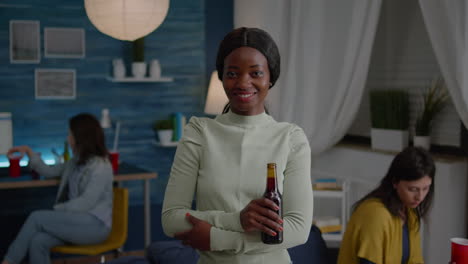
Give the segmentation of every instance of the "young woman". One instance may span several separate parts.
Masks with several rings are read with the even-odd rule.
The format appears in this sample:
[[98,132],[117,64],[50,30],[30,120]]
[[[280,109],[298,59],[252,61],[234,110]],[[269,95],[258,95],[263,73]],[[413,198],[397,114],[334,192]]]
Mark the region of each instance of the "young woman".
[[[280,69],[280,56],[275,42],[265,31],[255,28],[238,28],[226,35],[219,47],[216,66],[229,102],[225,112],[214,119],[193,117],[185,128],[184,135],[177,149],[163,203],[162,224],[167,235],[177,237],[185,244],[199,250],[200,256],[199,263],[290,263],[287,248],[302,244],[307,240],[311,226],[313,201],[310,173],[310,150],[308,141],[302,129],[293,124],[277,122],[265,112],[264,100],[279,77]],[[274,212],[277,208],[275,204],[269,200],[262,198],[266,185],[267,163],[277,163],[279,189],[283,198],[283,217]],[[268,245],[261,242],[261,232],[273,235],[283,230],[284,239],[281,244]],[[196,209],[190,209],[195,195]]]
[[426,216],[431,205],[434,194],[434,183],[435,167],[434,162],[429,153],[421,148],[413,147],[407,147],[394,158],[388,171],[378,187],[356,203],[354,211],[348,223],[339,253],[338,264],[394,264],[398,263],[407,264],[419,264],[424,262],[422,257],[420,232],[421,220]]
[[112,189],[113,175],[111,166],[108,160],[108,154],[105,145],[104,135],[99,123],[91,114],[79,114],[69,119],[69,127],[68,142],[73,152],[73,158],[63,164],[48,166],[42,161],[38,153],[33,152],[29,146],[17,146],[9,150],[8,154],[16,152],[28,155],[30,167],[44,177],[61,177],[56,203],[53,210],[43,210],[31,212],[16,238],[10,246],[2,264],[18,264],[29,254],[29,263],[50,263],[50,249],[55,246],[67,243],[80,244],[88,244],[99,243],[105,240],[109,234],[112,223]]

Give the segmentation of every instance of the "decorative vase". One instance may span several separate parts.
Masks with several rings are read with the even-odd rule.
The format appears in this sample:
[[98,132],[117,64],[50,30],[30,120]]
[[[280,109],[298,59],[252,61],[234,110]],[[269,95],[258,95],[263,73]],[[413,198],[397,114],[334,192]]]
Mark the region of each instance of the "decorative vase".
[[160,79],[161,77],[161,68],[160,64],[158,60],[155,59],[151,61],[150,66],[150,70],[149,74],[152,79]]
[[113,62],[113,75],[115,79],[120,79],[124,78],[126,74],[125,70],[125,66],[122,59],[114,59]]
[[157,132],[160,144],[164,146],[165,145],[169,145],[172,141],[173,134],[173,130],[171,129],[165,129],[163,130],[158,130]]
[[146,63],[144,62],[133,62],[132,65],[132,73],[135,78],[144,78],[144,77],[146,74]]
[[424,149],[429,150],[430,148],[430,136],[414,136],[413,139],[413,145],[416,146],[420,147]]

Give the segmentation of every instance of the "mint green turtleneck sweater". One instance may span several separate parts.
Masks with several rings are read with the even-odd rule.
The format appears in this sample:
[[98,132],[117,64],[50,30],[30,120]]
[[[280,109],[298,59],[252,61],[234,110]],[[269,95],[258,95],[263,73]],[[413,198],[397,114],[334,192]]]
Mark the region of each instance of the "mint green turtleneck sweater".
[[[200,251],[199,263],[207,264],[212,263],[291,263],[287,249],[306,242],[312,223],[313,201],[310,172],[311,158],[308,141],[302,129],[293,124],[276,122],[273,118],[265,113],[253,116],[242,116],[229,112],[213,119],[193,117],[184,129],[184,135],[178,146],[167,187],[163,204],[162,223],[165,233],[172,237],[174,233],[189,230],[191,226],[184,217],[187,212],[211,224],[210,241],[211,251]],[[244,232],[240,222],[240,211],[252,200],[262,197],[266,186],[266,171],[267,163],[276,163],[279,187],[283,200],[284,239],[282,244],[274,245],[262,244],[260,232]],[[192,201],[195,196],[197,209],[191,210]]]

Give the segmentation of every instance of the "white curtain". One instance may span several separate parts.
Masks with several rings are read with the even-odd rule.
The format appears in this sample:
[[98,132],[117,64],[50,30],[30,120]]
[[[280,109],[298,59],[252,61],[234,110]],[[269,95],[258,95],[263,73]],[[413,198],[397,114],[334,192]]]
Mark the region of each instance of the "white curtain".
[[263,28],[271,34],[278,44],[282,58],[282,65],[280,78],[277,84],[269,93],[267,105],[270,112],[277,120],[296,123],[304,129],[309,139],[313,154],[318,154],[332,146],[343,137],[351,125],[357,113],[363,93],[368,70],[369,61],[382,0],[296,0],[292,1],[276,0],[236,0],[234,8],[234,27],[246,26]]
[[448,1],[434,0],[419,0],[424,20],[439,66],[448,88],[451,98],[460,117],[465,126],[468,127],[468,76],[467,72],[468,68],[468,28],[467,7],[466,0],[452,0]]

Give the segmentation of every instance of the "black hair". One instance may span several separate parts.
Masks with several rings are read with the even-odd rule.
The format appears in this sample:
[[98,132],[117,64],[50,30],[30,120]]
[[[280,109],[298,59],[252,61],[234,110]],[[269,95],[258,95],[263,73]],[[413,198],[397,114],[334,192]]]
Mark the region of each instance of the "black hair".
[[[218,77],[221,81],[224,73],[224,59],[234,50],[241,47],[250,47],[256,49],[264,55],[268,63],[268,67],[270,72],[270,89],[273,87],[280,75],[280,56],[278,48],[272,37],[264,30],[257,28],[240,27],[228,33],[221,42],[219,46],[216,61],[216,68],[218,73]],[[223,114],[229,110],[229,103],[224,107]]]
[[69,120],[69,124],[70,130],[74,138],[75,144],[76,153],[79,157],[78,158],[77,165],[82,165],[86,163],[92,156],[97,156],[107,158],[108,152],[105,143],[105,137],[103,131],[99,122],[93,115],[86,113],[82,113],[73,117]]
[[397,155],[393,160],[386,175],[381,181],[380,185],[357,202],[355,203],[354,208],[355,209],[365,200],[372,198],[379,198],[393,216],[399,216],[399,211],[404,207],[394,187],[394,183],[397,183],[402,180],[407,181],[413,181],[418,180],[426,176],[430,177],[432,181],[430,188],[424,200],[420,203],[416,209],[418,224],[422,218],[424,218],[430,209],[434,195],[434,190],[435,164],[429,152],[419,147],[407,147]]

